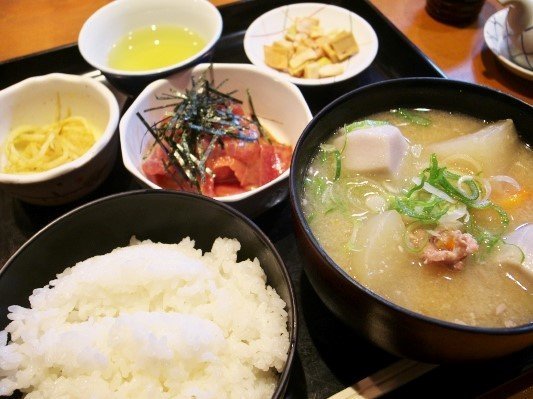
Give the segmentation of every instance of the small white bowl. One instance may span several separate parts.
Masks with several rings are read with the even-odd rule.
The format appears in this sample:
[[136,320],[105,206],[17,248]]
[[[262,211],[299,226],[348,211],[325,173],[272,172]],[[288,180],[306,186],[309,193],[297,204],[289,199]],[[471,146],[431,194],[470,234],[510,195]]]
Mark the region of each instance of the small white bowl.
[[[342,81],[355,76],[367,68],[373,62],[378,50],[378,38],[371,25],[358,15],[346,9],[332,5],[320,3],[298,3],[279,7],[264,14],[255,20],[246,31],[244,39],[244,46],[247,57],[253,64],[276,73],[280,76],[298,85],[304,85],[311,86],[329,84]],[[335,29],[352,31],[359,46],[359,52],[341,63],[344,67],[344,73],[338,76],[316,79],[307,79],[294,77],[287,73],[275,70],[265,64],[263,47],[283,38],[286,31],[297,17],[312,17],[319,19],[325,32]]]
[[[215,84],[228,79],[223,87],[225,92],[237,90],[233,96],[243,101],[243,105],[248,112],[246,89],[250,90],[253,99],[255,111],[260,121],[277,140],[294,148],[303,130],[312,118],[311,112],[302,94],[295,85],[249,64],[212,64]],[[119,125],[122,156],[124,165],[141,184],[147,187],[159,189],[161,188],[146,177],[141,169],[143,157],[148,147],[153,141],[146,129],[135,113],[141,112],[149,124],[162,119],[166,110],[160,108],[143,114],[143,110],[176,102],[176,100],[157,100],[156,95],[167,93],[172,89],[183,91],[191,86],[191,77],[200,75],[208,68],[210,64],[200,64],[192,69],[152,83],[142,92],[129,108],[122,118]],[[287,193],[288,169],[274,180],[258,188],[239,194],[214,198],[233,206],[249,216],[256,215],[284,199]]]
[[[91,78],[66,74],[55,73],[47,75],[29,78],[0,91],[0,146],[12,129],[25,124],[42,125],[54,122],[58,111],[58,96],[60,100],[62,116],[70,109],[71,115],[84,117],[101,132],[101,136],[91,148],[79,158],[44,172],[21,174],[0,173],[0,187],[11,195],[27,202],[42,205],[56,205],[66,203],[79,198],[96,188],[110,172],[116,157],[117,141],[115,133],[119,119],[119,108],[116,98],[107,87]],[[2,151],[0,159],[0,172],[6,162]]]
[[[509,9],[505,8],[490,16],[484,26],[484,38],[487,45],[491,51],[497,58],[505,68],[520,77],[533,81],[533,70],[529,70],[514,62],[509,46],[508,47],[509,36],[506,30],[506,20]],[[522,53],[516,56],[520,56],[525,63],[529,58],[529,62],[533,62],[533,54],[528,54]]]
[[[201,62],[206,62],[221,34],[223,25],[222,18],[217,8],[207,0],[116,0],[102,7],[87,19],[80,32],[78,40],[78,45],[83,58],[94,67],[100,70],[113,85],[127,93],[138,94],[150,82]],[[161,24],[188,27],[206,40],[206,46],[198,53],[180,62],[165,67],[138,71],[131,71],[116,69],[109,66],[108,57],[113,45],[131,31],[144,27]]]

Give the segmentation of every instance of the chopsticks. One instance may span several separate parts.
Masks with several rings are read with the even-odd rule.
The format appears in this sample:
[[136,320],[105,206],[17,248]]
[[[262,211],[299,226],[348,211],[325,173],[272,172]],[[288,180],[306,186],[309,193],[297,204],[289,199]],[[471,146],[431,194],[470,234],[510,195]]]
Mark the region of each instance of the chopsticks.
[[405,384],[437,367],[437,365],[417,362],[405,359],[397,362],[363,379],[349,387],[329,397],[328,399],[372,399],[377,398]]

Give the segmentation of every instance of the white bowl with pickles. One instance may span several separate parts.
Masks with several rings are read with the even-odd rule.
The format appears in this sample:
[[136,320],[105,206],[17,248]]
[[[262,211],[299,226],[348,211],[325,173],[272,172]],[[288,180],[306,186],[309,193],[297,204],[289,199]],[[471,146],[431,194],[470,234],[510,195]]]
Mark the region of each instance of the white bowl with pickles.
[[59,205],[78,199],[96,188],[109,175],[116,157],[118,141],[116,133],[119,117],[119,105],[114,95],[105,85],[88,77],[58,73],[29,78],[0,91],[0,184],[0,188],[9,194],[26,202],[41,205]]
[[370,24],[358,15],[344,8],[329,4],[317,3],[301,3],[279,7],[264,14],[255,20],[246,31],[244,42],[245,53],[253,64],[273,72],[297,85],[312,86],[336,83],[353,77],[365,70],[375,58],[378,48],[378,38]]

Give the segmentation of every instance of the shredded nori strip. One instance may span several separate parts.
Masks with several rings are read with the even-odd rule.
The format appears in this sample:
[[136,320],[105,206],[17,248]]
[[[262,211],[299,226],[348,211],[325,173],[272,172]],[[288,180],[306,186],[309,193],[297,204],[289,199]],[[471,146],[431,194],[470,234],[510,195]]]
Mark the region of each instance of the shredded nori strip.
[[[233,96],[235,91],[224,93],[219,90],[226,80],[215,86],[213,82],[213,71],[211,66],[205,73],[196,78],[191,77],[192,87],[184,92],[172,91],[157,95],[155,99],[164,100],[178,100],[178,102],[148,109],[143,112],[173,107],[172,115],[166,117],[150,126],[140,113],[136,113],[148,131],[155,139],[155,145],[160,145],[169,159],[163,166],[183,190],[184,184],[189,183],[194,189],[201,193],[201,185],[208,176],[213,176],[213,172],[206,167],[206,163],[215,146],[219,145],[224,148],[223,138],[227,137],[249,142],[257,141],[261,136],[271,144],[271,138],[258,120],[249,91],[246,91],[251,112],[251,119],[232,112],[232,105],[244,103]],[[251,130],[247,126],[254,124],[260,134],[254,136],[250,135]],[[183,181],[173,174],[173,170],[178,172]],[[210,75],[210,79],[206,79],[206,75]]]

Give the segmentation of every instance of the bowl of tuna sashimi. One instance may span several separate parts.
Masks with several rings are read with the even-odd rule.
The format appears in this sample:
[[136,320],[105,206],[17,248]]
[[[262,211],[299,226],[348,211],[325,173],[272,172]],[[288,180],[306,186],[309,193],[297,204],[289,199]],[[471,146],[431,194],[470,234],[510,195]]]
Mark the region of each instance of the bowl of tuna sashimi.
[[229,204],[249,216],[255,216],[283,200],[288,195],[287,182],[293,149],[307,123],[313,118],[302,94],[296,86],[252,65],[236,64],[201,64],[192,69],[152,83],[139,96],[125,114],[120,123],[121,150],[125,166],[142,185],[157,189],[167,189],[199,193]]

